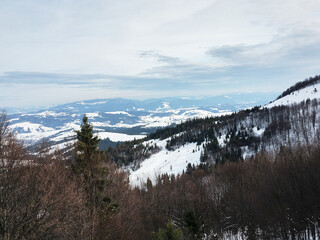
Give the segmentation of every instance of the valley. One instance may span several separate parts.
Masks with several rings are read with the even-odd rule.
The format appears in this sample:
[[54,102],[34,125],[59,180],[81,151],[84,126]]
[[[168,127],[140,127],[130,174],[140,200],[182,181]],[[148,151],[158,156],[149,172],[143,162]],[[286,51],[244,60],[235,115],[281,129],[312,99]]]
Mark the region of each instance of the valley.
[[[9,114],[10,128],[17,133],[17,137],[30,146],[34,145],[44,140],[48,141],[52,148],[58,147],[63,148],[64,143],[67,145],[73,142],[75,135],[74,131],[80,129],[82,117],[86,115],[94,126],[94,130],[99,136],[103,140],[101,146],[105,149],[109,146],[115,146],[116,143],[126,141],[142,138],[160,128],[178,124],[189,119],[218,116],[231,113],[240,109],[251,107],[255,105],[264,104],[267,100],[269,93],[263,94],[236,94],[228,96],[208,97],[199,99],[185,98],[176,98],[150,99],[141,101],[125,99],[103,99],[84,101],[61,105],[32,113],[21,113]],[[250,97],[250,101],[246,100]]]

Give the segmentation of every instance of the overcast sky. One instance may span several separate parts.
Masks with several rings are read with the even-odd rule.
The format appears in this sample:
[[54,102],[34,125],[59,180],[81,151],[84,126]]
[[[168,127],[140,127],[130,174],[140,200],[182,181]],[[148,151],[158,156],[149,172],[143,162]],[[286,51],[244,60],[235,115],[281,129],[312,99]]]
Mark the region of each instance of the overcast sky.
[[56,104],[79,100],[120,97],[143,99],[153,97],[180,96],[197,96],[227,94],[232,92],[273,91],[279,92],[296,82],[320,73],[320,0],[116,0],[0,0],[0,107],[14,107]]

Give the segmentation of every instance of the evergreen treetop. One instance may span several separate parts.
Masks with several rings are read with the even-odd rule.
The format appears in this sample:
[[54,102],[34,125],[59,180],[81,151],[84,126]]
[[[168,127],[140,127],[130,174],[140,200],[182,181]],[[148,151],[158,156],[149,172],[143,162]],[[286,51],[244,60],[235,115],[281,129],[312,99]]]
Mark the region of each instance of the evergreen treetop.
[[94,136],[92,124],[89,123],[86,115],[84,115],[83,119],[83,123],[82,123],[79,131],[76,131],[77,136],[76,149],[76,157],[74,166],[76,171],[82,172],[86,169],[91,169],[97,167],[103,160],[103,158],[101,152],[98,148],[98,143],[99,145],[100,140],[98,136]]

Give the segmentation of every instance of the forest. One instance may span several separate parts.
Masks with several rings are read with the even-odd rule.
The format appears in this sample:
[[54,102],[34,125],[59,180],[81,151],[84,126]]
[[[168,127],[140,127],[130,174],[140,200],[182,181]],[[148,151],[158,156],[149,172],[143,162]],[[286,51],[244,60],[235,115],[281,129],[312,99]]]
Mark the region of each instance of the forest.
[[[307,100],[297,104],[270,108],[256,107],[219,117],[189,120],[179,125],[160,129],[143,139],[123,143],[104,151],[99,149],[100,140],[94,133],[92,125],[84,115],[80,130],[76,132],[76,140],[72,151],[52,150],[48,142],[44,141],[32,152],[10,129],[5,111],[0,114],[0,239],[10,240],[19,239],[143,239],[165,240],[220,239],[319,239],[320,201],[320,131],[319,100]],[[197,166],[188,165],[182,173],[177,175],[162,174],[157,177],[156,182],[149,180],[139,187],[130,186],[128,168],[137,169],[142,161],[161,150],[158,144],[147,141],[156,139],[167,140],[166,151],[172,151],[187,143],[195,143],[202,152],[200,156],[201,164]],[[294,88],[312,84],[318,81],[318,77],[296,84]],[[282,94],[290,94],[291,88]]]
[[302,145],[308,145],[315,142],[319,142],[320,138],[320,105],[318,99],[308,100],[288,106],[277,106],[272,108],[258,107],[239,111],[232,114],[223,116],[189,120],[176,126],[160,129],[153,133],[148,135],[147,138],[121,144],[116,147],[110,148],[106,151],[107,159],[115,163],[119,166],[129,166],[133,169],[139,168],[139,163],[160,150],[156,143],[144,143],[149,140],[167,140],[166,150],[172,151],[188,143],[195,143],[202,148],[201,161],[205,163],[212,164],[224,163],[230,161],[235,162],[242,161],[248,156],[254,155],[261,151],[270,151],[279,150],[280,146],[295,147]]
[[[158,176],[157,183],[153,185],[150,179],[143,188],[132,188],[129,183],[128,174],[119,168],[114,162],[106,161],[108,153],[98,150],[99,139],[93,134],[93,127],[84,116],[72,157],[67,157],[60,151],[50,151],[45,142],[37,149],[37,154],[30,154],[23,145],[9,129],[6,114],[2,112],[0,122],[0,159],[1,163],[0,182],[0,239],[221,239],[318,239],[319,234],[320,204],[319,198],[320,194],[320,149],[319,141],[305,142],[299,145],[283,146],[273,151],[267,151],[263,149],[245,160],[241,159],[212,164],[205,161],[197,167],[189,166],[181,175],[175,176],[164,175]],[[154,133],[160,137],[167,131],[175,131],[168,129]],[[208,119],[196,121],[211,122]]]

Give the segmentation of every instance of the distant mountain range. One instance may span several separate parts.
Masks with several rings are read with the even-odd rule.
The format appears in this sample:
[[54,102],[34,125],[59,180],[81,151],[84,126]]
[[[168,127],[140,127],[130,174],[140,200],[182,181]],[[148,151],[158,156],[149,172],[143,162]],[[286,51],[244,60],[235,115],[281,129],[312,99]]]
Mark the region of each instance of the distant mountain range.
[[[248,93],[246,94],[235,94],[211,97],[195,98],[170,98],[139,100],[134,100],[118,98],[112,99],[99,99],[75,102],[47,108],[33,112],[26,112],[9,114],[10,126],[25,143],[31,146],[45,139],[55,147],[63,147],[74,139],[74,130],[79,129],[82,118],[86,113],[95,130],[104,142],[105,148],[115,142],[127,141],[144,137],[147,134],[155,131],[156,129],[180,123],[192,118],[203,118],[213,116],[217,116],[252,107],[256,105],[264,105],[271,99],[275,97],[275,93]],[[19,109],[11,109],[13,112]]]
[[320,79],[308,84],[302,84],[301,88],[296,88],[292,91],[263,106],[239,111],[228,115],[203,119],[195,119],[176,126],[158,130],[140,141],[130,142],[121,145],[114,149],[107,150],[108,158],[122,166],[126,166],[130,172],[130,180],[131,184],[144,187],[149,177],[154,184],[161,174],[175,175],[180,174],[192,166],[196,166],[200,164],[217,164],[229,161],[241,161],[262,151],[272,152],[277,151],[283,146],[291,147],[318,144],[320,140],[320,90]]
[[319,113],[320,85],[320,78],[310,78],[293,86],[276,98],[275,94],[260,93],[236,94],[215,97],[193,98],[174,98],[150,99],[142,101],[118,98],[114,99],[98,99],[86,101],[82,101],[56,106],[30,113],[17,113],[9,115],[10,127],[16,132],[18,137],[23,140],[31,147],[46,138],[53,148],[63,149],[75,140],[75,130],[79,129],[83,116],[86,115],[94,126],[94,130],[102,140],[100,147],[106,149],[110,146],[115,146],[119,142],[129,141],[119,146],[115,150],[109,149],[106,157],[131,171],[130,180],[133,185],[139,185],[144,183],[149,176],[153,181],[155,176],[165,173],[172,174],[181,173],[190,164],[198,165],[202,162],[215,163],[222,161],[238,161],[254,154],[263,149],[271,151],[283,145],[308,144],[314,142],[316,138],[320,136],[320,117]]

